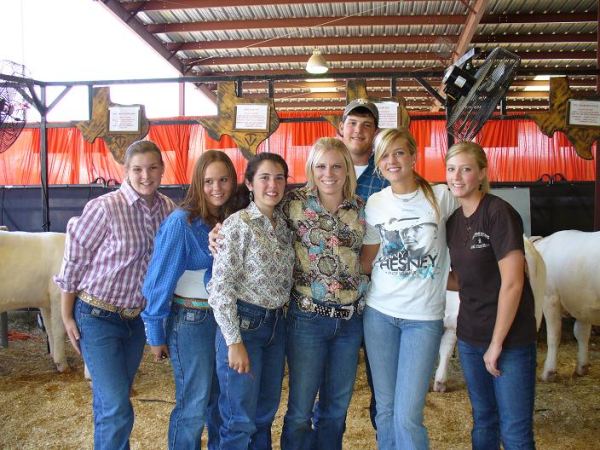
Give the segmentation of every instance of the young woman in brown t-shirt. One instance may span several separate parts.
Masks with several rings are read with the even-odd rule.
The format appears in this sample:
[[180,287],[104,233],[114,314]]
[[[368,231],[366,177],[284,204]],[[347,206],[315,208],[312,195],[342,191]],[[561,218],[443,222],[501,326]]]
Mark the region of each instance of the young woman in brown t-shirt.
[[457,328],[459,354],[473,410],[472,449],[477,450],[499,449],[501,441],[505,449],[534,449],[533,425],[536,355],[536,335],[533,298],[531,287],[525,277],[525,266],[522,219],[506,201],[488,193],[487,158],[480,145],[470,142],[462,142],[450,148],[446,157],[446,170],[448,186],[462,206],[447,220],[447,240],[450,251],[453,278],[457,281],[461,300]]

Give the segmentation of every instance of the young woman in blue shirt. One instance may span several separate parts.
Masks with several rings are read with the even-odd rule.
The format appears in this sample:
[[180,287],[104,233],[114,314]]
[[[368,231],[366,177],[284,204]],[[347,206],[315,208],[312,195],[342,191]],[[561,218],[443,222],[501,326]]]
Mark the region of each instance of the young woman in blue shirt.
[[216,323],[207,299],[206,283],[210,280],[213,260],[208,248],[208,233],[217,222],[221,222],[231,213],[230,200],[236,189],[236,173],[232,162],[224,152],[210,150],[204,153],[195,166],[192,182],[182,205],[163,222],[156,236],[154,252],[150,263],[142,290],[148,304],[142,315],[146,328],[147,339],[156,361],[170,358],[173,369],[176,392],[176,404],[171,414],[168,435],[168,449],[199,448],[203,426],[207,422],[209,434],[208,448],[218,448],[218,428],[221,422],[217,406],[218,384],[214,376]]

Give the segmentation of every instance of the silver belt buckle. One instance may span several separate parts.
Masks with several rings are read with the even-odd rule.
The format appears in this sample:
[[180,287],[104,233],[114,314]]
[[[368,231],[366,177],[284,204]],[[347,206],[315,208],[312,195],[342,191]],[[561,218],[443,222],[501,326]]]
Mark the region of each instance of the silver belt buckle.
[[309,298],[305,296],[301,296],[297,302],[300,308],[303,312],[313,312],[314,310],[314,305],[310,298]]

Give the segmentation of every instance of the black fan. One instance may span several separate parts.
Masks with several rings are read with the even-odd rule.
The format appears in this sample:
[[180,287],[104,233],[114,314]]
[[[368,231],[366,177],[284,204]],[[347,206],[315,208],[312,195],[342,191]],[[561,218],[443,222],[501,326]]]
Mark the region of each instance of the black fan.
[[[20,84],[13,77],[25,78],[26,74],[26,70],[24,66],[10,61],[0,61],[0,153],[6,151],[17,139],[26,123],[26,113],[28,105],[19,90]],[[10,78],[2,78],[1,75],[8,75]]]
[[502,48],[495,48],[487,57],[481,66],[476,70],[470,62],[476,52],[469,52],[447,69],[443,81],[449,109],[447,120],[447,130],[458,140],[472,140],[492,114],[499,102],[505,95],[515,75],[516,70],[520,63],[520,57]]

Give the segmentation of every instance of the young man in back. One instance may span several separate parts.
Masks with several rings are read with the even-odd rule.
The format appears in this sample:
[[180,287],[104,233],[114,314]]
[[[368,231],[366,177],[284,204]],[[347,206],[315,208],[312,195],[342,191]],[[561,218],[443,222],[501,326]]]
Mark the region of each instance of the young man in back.
[[376,105],[365,99],[357,99],[350,102],[346,107],[338,129],[338,133],[349,150],[353,161],[357,178],[357,186],[356,193],[366,202],[370,195],[388,186],[388,181],[376,174],[372,147],[374,138],[378,128],[378,111]]

